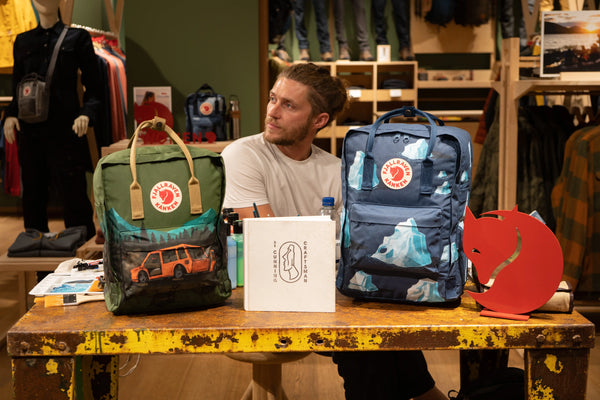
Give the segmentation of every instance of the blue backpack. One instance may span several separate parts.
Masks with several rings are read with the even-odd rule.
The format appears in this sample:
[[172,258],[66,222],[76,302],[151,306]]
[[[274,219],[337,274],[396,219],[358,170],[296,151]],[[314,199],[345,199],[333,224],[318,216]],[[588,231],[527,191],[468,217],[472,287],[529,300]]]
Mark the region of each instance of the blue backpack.
[[[466,281],[467,261],[462,249],[463,220],[470,192],[472,161],[472,147],[469,133],[459,128],[444,126],[443,122],[432,115],[411,107],[405,107],[384,114],[372,125],[349,130],[344,139],[342,150],[342,179],[341,256],[336,282],[337,289],[345,295],[361,299],[413,303],[458,304]],[[429,125],[414,123],[386,123],[393,117],[403,115],[407,117],[422,116],[428,120]]]
[[209,141],[209,132],[213,132],[215,140],[220,141],[227,140],[227,107],[224,96],[215,93],[211,86],[204,84],[194,93],[187,95],[185,103],[186,125],[186,131],[192,134],[198,135],[204,141]]

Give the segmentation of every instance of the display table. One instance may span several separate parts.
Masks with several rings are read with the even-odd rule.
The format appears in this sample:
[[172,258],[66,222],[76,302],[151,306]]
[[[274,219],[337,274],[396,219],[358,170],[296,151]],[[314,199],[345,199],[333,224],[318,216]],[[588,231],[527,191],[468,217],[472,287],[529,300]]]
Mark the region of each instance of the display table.
[[[525,369],[527,390],[531,400],[539,390],[552,391],[554,398],[585,399],[590,350],[595,342],[594,325],[578,313],[566,314],[534,313],[528,321],[517,321],[480,317],[478,306],[465,294],[461,307],[450,309],[381,303],[359,302],[338,294],[335,313],[266,312],[251,312],[243,310],[243,289],[237,288],[223,306],[197,311],[155,315],[115,316],[107,311],[103,302],[87,303],[78,306],[45,308],[42,303],[36,303],[7,333],[7,348],[13,364],[13,384],[17,400],[41,397],[48,399],[66,399],[66,394],[82,385],[93,393],[93,398],[118,398],[118,356],[132,354],[170,354],[260,352],[316,352],[382,350],[434,350],[525,349]],[[76,371],[83,371],[83,381]]]

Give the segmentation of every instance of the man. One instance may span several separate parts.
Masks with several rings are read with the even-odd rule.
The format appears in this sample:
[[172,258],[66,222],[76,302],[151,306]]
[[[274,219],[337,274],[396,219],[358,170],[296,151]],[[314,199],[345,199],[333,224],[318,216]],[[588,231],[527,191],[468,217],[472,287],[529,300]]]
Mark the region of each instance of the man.
[[[242,138],[229,145],[222,153],[225,162],[227,182],[224,207],[233,207],[241,218],[252,217],[253,203],[256,203],[260,216],[318,215],[323,196],[334,196],[338,213],[341,207],[341,190],[340,159],[311,144],[317,132],[329,124],[337,114],[343,110],[347,101],[346,89],[339,78],[330,76],[330,72],[311,63],[293,64],[281,72],[270,93],[265,122],[265,131],[261,134]],[[425,359],[420,351],[402,352],[347,352],[333,353],[333,358],[344,381],[346,399],[446,399],[437,388],[427,369]]]

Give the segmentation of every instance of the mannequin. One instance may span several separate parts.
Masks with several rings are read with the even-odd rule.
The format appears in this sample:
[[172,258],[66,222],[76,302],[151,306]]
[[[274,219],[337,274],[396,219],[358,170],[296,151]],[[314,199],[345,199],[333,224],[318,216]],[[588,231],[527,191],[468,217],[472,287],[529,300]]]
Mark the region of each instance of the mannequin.
[[[60,0],[34,0],[33,2],[34,6],[38,12],[41,28],[48,29],[59,21],[58,13]],[[15,138],[15,130],[20,131],[19,119],[15,117],[7,117],[4,124],[5,137],[6,137],[8,143],[13,143]],[[76,118],[73,124],[73,131],[80,137],[84,135],[87,131],[89,121],[89,117],[85,115],[81,115]]]
[[[50,91],[49,115],[46,121],[39,123],[27,123],[18,119],[17,85],[24,76],[34,71],[45,77],[53,48],[64,25],[60,19],[59,0],[33,0],[33,4],[39,15],[39,24],[36,28],[18,35],[14,43],[13,100],[7,110],[4,125],[5,136],[8,143],[17,143],[19,160],[22,175],[24,224],[26,229],[36,229],[42,232],[48,232],[47,208],[49,187],[57,187],[63,207],[65,227],[85,225],[90,239],[96,232],[93,220],[93,211],[87,193],[86,170],[91,167],[87,142],[85,135],[89,126],[93,121],[99,106],[100,81],[99,66],[89,33],[83,29],[69,28],[59,51]],[[82,106],[77,91],[78,70],[81,70],[81,80],[85,88]]]

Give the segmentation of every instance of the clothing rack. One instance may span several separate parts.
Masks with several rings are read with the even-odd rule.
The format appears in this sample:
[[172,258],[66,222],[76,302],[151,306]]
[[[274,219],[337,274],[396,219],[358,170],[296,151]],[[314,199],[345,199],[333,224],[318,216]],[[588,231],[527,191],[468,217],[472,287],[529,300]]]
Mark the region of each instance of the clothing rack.
[[125,0],[116,0],[116,7],[113,7],[113,0],[104,0],[104,4],[110,30],[109,32],[104,31],[89,27],[75,25],[71,23],[73,11],[74,0],[60,0],[60,6],[61,16],[64,23],[74,27],[79,27],[88,30],[91,34],[104,35],[112,39],[119,40],[120,32],[122,21]]
[[113,39],[118,40],[118,35],[112,32],[98,29],[82,25],[76,24],[71,24],[70,26],[75,28],[79,28],[87,30],[92,36],[104,36],[109,39]]

